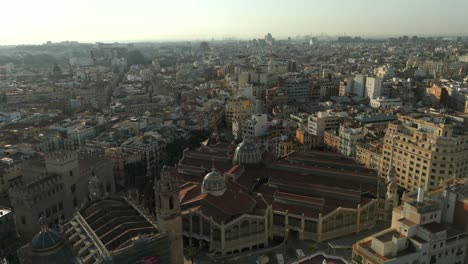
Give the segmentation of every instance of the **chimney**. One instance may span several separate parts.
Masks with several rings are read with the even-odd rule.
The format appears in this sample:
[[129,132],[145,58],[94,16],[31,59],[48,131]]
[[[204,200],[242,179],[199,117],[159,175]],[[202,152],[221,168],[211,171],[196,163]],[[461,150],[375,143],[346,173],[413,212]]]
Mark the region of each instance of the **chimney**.
[[423,186],[421,186],[418,188],[417,201],[418,203],[422,203],[424,199],[424,190]]

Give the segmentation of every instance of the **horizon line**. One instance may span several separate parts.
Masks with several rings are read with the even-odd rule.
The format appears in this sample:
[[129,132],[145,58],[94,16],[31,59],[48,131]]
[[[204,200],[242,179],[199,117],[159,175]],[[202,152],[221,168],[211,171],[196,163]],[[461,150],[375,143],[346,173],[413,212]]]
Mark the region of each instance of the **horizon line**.
[[[71,40],[51,41],[51,44],[59,44],[69,42],[75,42],[79,44],[94,44],[101,43],[105,44],[110,43],[126,44],[137,43],[160,43],[202,41],[247,41],[255,39],[263,39],[261,38],[252,38],[232,36],[215,37],[193,38],[176,38],[178,37],[168,38],[129,39],[127,40],[123,39],[117,40],[97,40],[93,41],[87,40]],[[325,37],[335,38],[342,37],[359,37],[365,39],[386,39],[406,36],[411,38],[415,36],[427,38],[440,37],[460,37],[464,38],[468,37],[468,33],[458,33],[460,34],[449,33],[416,34],[382,34],[360,35],[334,34],[328,35],[325,31],[321,34],[312,35],[310,34],[296,34],[295,36],[285,36],[273,37],[277,40],[288,40],[289,37],[293,40],[297,40],[297,37],[312,37],[310,38]],[[5,44],[0,43],[0,47],[9,46],[18,46],[47,45],[47,41],[40,43],[27,43]]]

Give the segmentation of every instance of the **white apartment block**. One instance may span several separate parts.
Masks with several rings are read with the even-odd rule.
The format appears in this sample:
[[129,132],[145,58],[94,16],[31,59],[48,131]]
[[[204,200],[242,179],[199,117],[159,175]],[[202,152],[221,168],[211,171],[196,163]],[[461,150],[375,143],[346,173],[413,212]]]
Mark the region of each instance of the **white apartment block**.
[[380,96],[381,96],[382,91],[382,87],[383,79],[378,77],[367,77],[366,79],[366,83],[367,97],[371,99],[374,99],[379,97]]
[[343,119],[349,115],[345,112],[338,112],[324,111],[322,112],[318,112],[314,115],[310,115],[308,119],[308,123],[307,128],[308,133],[317,137],[317,144],[321,147],[324,143],[324,133],[326,130],[335,129],[339,128],[340,123]]
[[382,97],[378,97],[374,99],[371,99],[370,102],[370,106],[373,108],[381,109],[385,109],[401,107],[402,105],[401,99],[399,98],[390,98]]

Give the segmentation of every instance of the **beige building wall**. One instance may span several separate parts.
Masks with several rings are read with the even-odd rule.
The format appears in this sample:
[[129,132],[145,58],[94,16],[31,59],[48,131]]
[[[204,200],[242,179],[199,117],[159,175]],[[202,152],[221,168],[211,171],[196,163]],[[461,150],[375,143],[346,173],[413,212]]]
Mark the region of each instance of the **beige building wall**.
[[232,127],[232,124],[233,120],[245,120],[251,116],[254,113],[255,109],[255,102],[254,102],[250,100],[240,100],[236,101],[228,102],[225,107],[225,111],[226,123],[228,127]]
[[423,186],[425,190],[430,190],[435,188],[443,181],[455,176],[461,178],[468,177],[468,162],[465,161],[468,154],[468,135],[454,135],[452,126],[448,124],[436,124],[421,120],[408,117],[400,117],[400,123],[389,124],[384,141],[380,171],[384,176],[392,166],[396,169],[398,185],[408,190],[413,191],[417,190],[419,186]]

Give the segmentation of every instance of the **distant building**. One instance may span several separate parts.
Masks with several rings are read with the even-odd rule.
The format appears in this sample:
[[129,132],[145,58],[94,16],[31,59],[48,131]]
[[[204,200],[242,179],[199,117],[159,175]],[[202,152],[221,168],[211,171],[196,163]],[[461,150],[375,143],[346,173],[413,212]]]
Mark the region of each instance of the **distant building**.
[[297,143],[301,144],[303,149],[305,150],[315,148],[318,146],[317,143],[317,137],[310,134],[304,128],[300,128],[296,130],[296,135],[295,139],[297,142]]
[[15,120],[19,120],[21,117],[21,113],[19,112],[0,112],[0,122],[9,122]]
[[319,93],[321,97],[327,97],[338,96],[339,94],[340,84],[331,79],[331,77],[329,78],[323,78],[313,83],[318,86],[319,86]]
[[272,153],[274,155],[279,158],[281,158],[285,157],[294,152],[298,150],[298,145],[293,137],[290,137],[286,135],[281,136],[270,139],[269,145],[269,149]]
[[343,79],[345,80],[340,81],[339,88],[339,96],[344,96],[349,95],[352,91],[352,81],[348,80],[348,78]]
[[353,77],[352,88],[352,93],[359,98],[364,98],[366,95],[366,76],[361,74],[356,74],[354,78]]
[[250,116],[252,117],[242,122],[242,133],[241,137],[244,138],[248,138],[252,140],[254,140],[258,137],[260,137],[266,135],[268,128],[267,119],[267,115],[265,114],[257,114]]
[[339,151],[346,156],[353,158],[356,158],[356,148],[357,142],[363,139],[364,138],[366,133],[364,128],[362,127],[358,127],[354,128],[341,125],[338,131],[339,138],[340,140]]
[[340,138],[338,134],[338,129],[331,129],[324,132],[324,146],[326,150],[334,152],[339,152],[340,150]]
[[397,120],[397,116],[395,114],[387,112],[383,112],[385,113],[369,114],[370,115],[362,114],[358,115],[354,117],[354,121],[356,121],[359,125],[367,127],[372,127],[381,130],[385,130],[390,122]]
[[371,142],[358,142],[356,145],[356,161],[360,163],[365,165],[368,169],[369,168],[375,169],[379,171],[379,167],[381,163],[382,153],[382,145],[380,142],[375,144]]
[[228,102],[225,107],[225,116],[226,124],[228,127],[232,127],[232,124],[233,120],[245,120],[253,114],[254,114],[255,110],[255,102],[251,100],[241,99],[240,100]]
[[435,104],[436,103],[439,104],[443,106],[447,106],[449,101],[449,95],[446,88],[445,88],[438,86],[434,86],[429,89],[430,90],[430,94],[434,96],[436,100]]
[[272,46],[274,45],[275,41],[275,39],[273,38],[271,33],[268,33],[265,37],[265,41],[267,45]]
[[270,109],[275,106],[280,106],[288,104],[288,91],[283,87],[272,87],[274,88],[267,89],[265,98],[266,104],[267,109],[271,110]]
[[377,97],[379,98],[371,99],[370,101],[370,105],[372,108],[385,109],[393,108],[397,108],[402,106],[402,103],[400,98],[393,98]]
[[315,115],[311,115],[309,116],[307,129],[309,134],[317,136],[317,142],[319,146],[323,146],[324,138],[324,132],[331,129],[335,129],[339,128],[341,121],[349,115],[345,112],[340,112],[336,113],[334,112],[328,111],[326,112],[319,112]]
[[287,91],[288,103],[303,102],[307,101],[310,96],[310,84],[308,79],[296,73],[288,73],[280,76],[279,81],[279,86],[283,88]]
[[121,145],[124,150],[131,152],[135,152],[140,155],[141,159],[145,166],[146,172],[154,172],[160,165],[160,161],[163,160],[163,154],[166,144],[166,142],[161,139],[156,137],[153,135],[144,135],[142,136],[130,138]]
[[383,79],[378,77],[367,77],[366,80],[366,93],[367,97],[371,99],[375,99],[381,96],[382,96],[382,91]]

